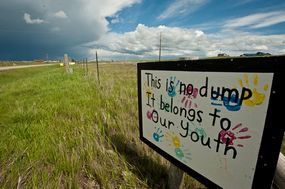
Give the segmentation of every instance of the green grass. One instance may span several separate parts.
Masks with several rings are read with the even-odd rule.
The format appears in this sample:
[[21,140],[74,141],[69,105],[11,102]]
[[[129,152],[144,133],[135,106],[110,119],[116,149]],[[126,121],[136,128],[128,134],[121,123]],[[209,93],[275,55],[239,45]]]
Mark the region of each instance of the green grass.
[[[98,84],[95,71],[95,65],[89,66],[89,73],[86,77],[81,66],[74,66],[74,74],[66,74],[63,67],[54,66],[35,68],[29,68],[0,72],[0,188],[16,188],[17,186],[27,188],[166,188],[169,163],[150,149],[139,140],[137,96],[137,78],[135,65],[113,65],[100,65],[100,73],[101,85]],[[187,175],[184,184],[184,188],[202,188],[205,187]]]
[[[101,86],[97,82],[95,68],[95,64],[89,66],[89,73],[86,77],[83,69],[79,66],[74,66],[74,74],[66,74],[63,67],[54,66],[35,68],[30,68],[0,72],[0,188],[16,188],[17,186],[27,188],[166,188],[169,163],[150,149],[139,140],[137,96],[137,81],[136,66],[130,64],[118,65],[120,64],[100,65],[100,74]],[[186,174],[184,181],[183,188],[206,188],[201,184]],[[284,144],[281,151],[285,152]]]

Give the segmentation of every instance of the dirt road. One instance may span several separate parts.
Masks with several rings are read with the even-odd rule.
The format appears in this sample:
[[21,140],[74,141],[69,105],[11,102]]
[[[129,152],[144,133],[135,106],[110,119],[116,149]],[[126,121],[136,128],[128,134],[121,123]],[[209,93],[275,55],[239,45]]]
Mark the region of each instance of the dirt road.
[[53,64],[49,64],[35,65],[28,65],[14,66],[8,66],[0,67],[0,71],[2,71],[14,69],[26,68],[35,67],[49,66],[59,64],[57,63]]

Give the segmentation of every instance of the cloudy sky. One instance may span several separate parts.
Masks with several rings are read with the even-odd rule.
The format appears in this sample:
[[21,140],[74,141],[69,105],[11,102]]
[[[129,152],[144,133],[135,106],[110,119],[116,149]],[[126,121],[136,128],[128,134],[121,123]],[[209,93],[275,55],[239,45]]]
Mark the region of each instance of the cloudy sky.
[[63,54],[67,53],[75,59],[89,58],[94,59],[96,50],[101,59],[156,59],[158,55],[159,35],[162,35],[162,58],[170,58],[183,56],[202,57],[215,56],[219,53],[226,53],[233,56],[261,51],[271,53],[275,55],[285,54],[285,0],[279,0],[171,0],[56,0],[0,0],[0,60],[14,60],[55,59],[62,58]]

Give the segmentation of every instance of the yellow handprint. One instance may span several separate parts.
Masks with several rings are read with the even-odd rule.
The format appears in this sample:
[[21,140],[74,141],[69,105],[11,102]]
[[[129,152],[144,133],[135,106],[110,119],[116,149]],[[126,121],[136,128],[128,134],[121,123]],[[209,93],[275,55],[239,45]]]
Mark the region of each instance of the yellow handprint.
[[[265,96],[265,94],[257,91],[258,84],[259,80],[259,78],[257,74],[254,74],[252,84],[253,82],[252,96],[251,98],[244,100],[244,104],[251,107],[258,105],[260,105],[264,102]],[[239,80],[239,83],[241,87],[244,87],[245,84],[248,88],[249,86],[249,79],[247,74],[244,74],[242,79]],[[270,85],[266,84],[263,86],[263,90],[266,91],[268,90],[269,86]]]
[[[172,145],[173,143],[174,147],[179,148],[182,146],[181,142],[178,136],[176,135],[172,132],[173,133],[167,132],[166,135],[167,140],[171,142],[172,142]],[[169,144],[171,145],[171,143]]]

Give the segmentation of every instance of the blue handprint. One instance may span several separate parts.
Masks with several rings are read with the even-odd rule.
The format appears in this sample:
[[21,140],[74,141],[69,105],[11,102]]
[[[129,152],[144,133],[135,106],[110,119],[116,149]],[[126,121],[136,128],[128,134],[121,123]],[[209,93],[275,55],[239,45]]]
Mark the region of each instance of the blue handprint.
[[179,79],[176,84],[177,85],[173,85],[175,84],[176,76],[172,77],[171,75],[170,80],[169,86],[167,92],[170,97],[172,97],[176,96],[176,88],[178,85],[180,81]]
[[218,97],[221,95],[216,93],[218,92],[215,92],[215,95],[217,95],[217,98],[211,98],[212,102],[210,103],[215,106],[224,106],[227,110],[232,111],[239,111],[241,109],[240,100],[240,99],[236,97],[237,96],[233,94],[229,97],[223,97],[223,99],[222,100],[218,100]]
[[230,111],[239,111],[241,109],[240,100],[238,97],[236,101],[236,96],[234,95],[233,94],[230,98],[230,99],[226,97],[223,98],[223,103],[226,108]]
[[160,142],[162,137],[164,137],[162,130],[159,128],[156,130],[157,131],[153,133],[153,138],[156,142]]

